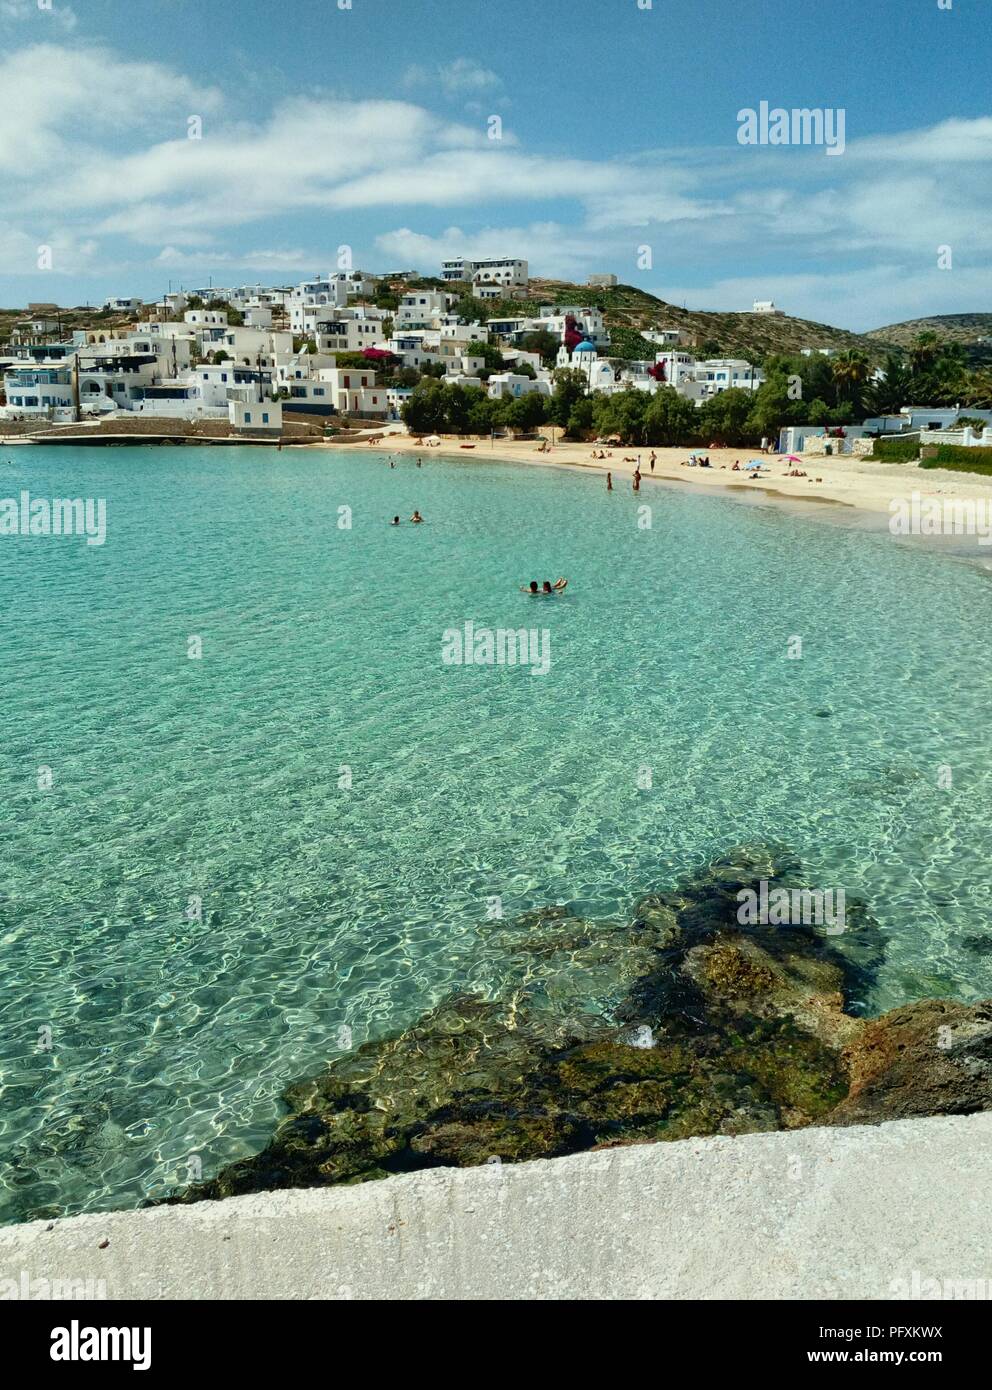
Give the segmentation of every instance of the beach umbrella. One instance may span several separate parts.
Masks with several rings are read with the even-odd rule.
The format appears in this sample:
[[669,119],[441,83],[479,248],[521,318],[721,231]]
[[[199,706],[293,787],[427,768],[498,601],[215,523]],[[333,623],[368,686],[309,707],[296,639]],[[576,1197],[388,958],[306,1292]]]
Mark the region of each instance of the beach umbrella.
[[794,454],[789,454],[787,457],[787,461],[798,463],[803,461],[800,457]]

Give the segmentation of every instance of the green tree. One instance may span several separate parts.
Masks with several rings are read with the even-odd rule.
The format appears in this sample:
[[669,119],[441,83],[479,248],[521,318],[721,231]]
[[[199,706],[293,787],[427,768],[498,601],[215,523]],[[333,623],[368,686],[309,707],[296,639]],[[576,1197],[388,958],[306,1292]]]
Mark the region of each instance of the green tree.
[[858,349],[849,349],[837,355],[832,362],[833,375],[837,384],[838,402],[847,401],[855,411],[860,406],[864,388],[871,374],[871,365],[866,354]]
[[549,420],[563,428],[567,426],[575,406],[586,394],[588,383],[585,373],[576,368],[559,368],[552,374],[553,392],[549,408]]
[[648,398],[648,403],[644,413],[644,443],[670,447],[684,444],[699,434],[699,412],[693,402],[682,396],[671,386],[664,386]]
[[540,354],[543,365],[551,365],[555,362],[560,345],[559,339],[546,329],[539,329],[523,335],[521,342],[521,348],[525,351]]
[[500,423],[525,433],[531,432],[546,420],[547,413],[545,397],[538,392],[529,392],[518,397],[505,397],[500,400],[496,414]]
[[867,412],[872,415],[896,414],[904,405],[910,404],[912,395],[912,373],[904,358],[895,353],[888,353],[881,366],[881,376],[868,382],[863,393],[863,400]]
[[594,426],[594,399],[590,396],[585,396],[578,399],[574,404],[567,420],[565,431],[568,437],[572,439],[581,439],[586,437],[592,430]]
[[594,425],[599,435],[618,436],[623,444],[646,443],[644,431],[646,409],[650,396],[629,386],[620,392],[595,396],[593,416]]
[[464,355],[484,358],[484,367],[481,374],[484,381],[493,372],[502,372],[504,368],[503,356],[501,350],[492,344],[472,339],[467,345],[464,351]]
[[743,444],[751,438],[747,429],[747,423],[753,404],[752,392],[744,389],[732,388],[720,393],[706,401],[697,412],[699,430],[703,438],[731,446]]
[[440,382],[432,378],[424,378],[414,389],[410,397],[401,407],[401,417],[411,431],[416,434],[440,433],[444,429],[446,413],[444,395],[444,388]]

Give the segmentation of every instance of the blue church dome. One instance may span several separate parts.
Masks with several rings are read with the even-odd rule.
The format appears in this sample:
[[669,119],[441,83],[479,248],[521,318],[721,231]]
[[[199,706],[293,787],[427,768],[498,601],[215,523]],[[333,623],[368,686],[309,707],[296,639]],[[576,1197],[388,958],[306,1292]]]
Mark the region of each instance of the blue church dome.
[[575,353],[586,352],[595,352],[596,350],[594,346],[588,339],[582,341],[575,347],[574,351]]

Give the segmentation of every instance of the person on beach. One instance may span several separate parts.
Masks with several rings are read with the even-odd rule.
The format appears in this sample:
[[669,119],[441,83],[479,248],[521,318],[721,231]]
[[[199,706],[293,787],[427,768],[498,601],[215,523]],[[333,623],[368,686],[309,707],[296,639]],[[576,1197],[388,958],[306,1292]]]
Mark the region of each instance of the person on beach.
[[650,469],[653,474],[655,466],[656,459],[656,455],[654,451],[651,452],[649,463],[650,461]]
[[424,519],[419,512],[419,510],[415,510],[411,517],[409,518],[410,522],[415,523],[422,523]]
[[612,474],[608,470],[607,475],[607,491],[613,491]]

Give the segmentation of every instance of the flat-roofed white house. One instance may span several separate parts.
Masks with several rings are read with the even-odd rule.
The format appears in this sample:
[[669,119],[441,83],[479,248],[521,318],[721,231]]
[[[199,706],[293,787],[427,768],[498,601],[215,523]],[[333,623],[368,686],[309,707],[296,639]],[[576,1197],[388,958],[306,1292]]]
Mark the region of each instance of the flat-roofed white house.
[[508,396],[516,398],[532,393],[536,393],[547,396],[551,396],[551,387],[549,381],[537,380],[525,375],[508,372],[492,374],[488,381],[488,394],[491,398],[500,399]]
[[421,327],[437,327],[437,321],[455,301],[456,297],[448,292],[432,290],[412,290],[401,297],[399,305],[394,315],[394,330]]
[[228,414],[230,424],[236,433],[264,437],[281,435],[283,425],[283,403],[279,400],[271,400],[263,392],[257,382],[251,385],[234,386],[229,389]]
[[286,307],[289,315],[291,331],[296,335],[313,331],[307,328],[305,317],[308,310],[346,307],[348,291],[346,282],[336,277],[318,277],[313,280],[303,282],[294,288],[287,300]]
[[103,301],[102,308],[106,311],[122,314],[137,314],[143,309],[143,300],[131,297],[115,297]]
[[374,370],[341,368],[321,368],[317,374],[317,380],[330,388],[334,406],[340,412],[358,416],[383,417],[389,412],[386,389],[376,385],[376,374]]
[[33,416],[44,417],[72,409],[73,403],[72,369],[64,366],[38,366],[31,363],[8,368],[4,374],[4,387],[7,405],[3,413],[8,418],[29,417]]
[[184,322],[195,328],[226,328],[228,324],[228,311],[213,309],[193,309],[184,311]]
[[499,257],[475,260],[464,258],[455,258],[442,263],[441,278],[447,281],[468,281],[473,283],[498,285],[504,288],[526,288],[529,282],[529,269],[527,261],[519,258]]
[[756,390],[765,380],[765,374],[745,359],[709,359],[696,362],[695,379],[706,388],[705,395],[710,397],[728,389]]
[[306,311],[305,322],[309,325],[303,336],[314,338],[320,352],[350,351],[357,352],[367,348],[383,345],[384,325],[387,315],[386,311],[364,306],[358,306],[333,312],[327,309]]

